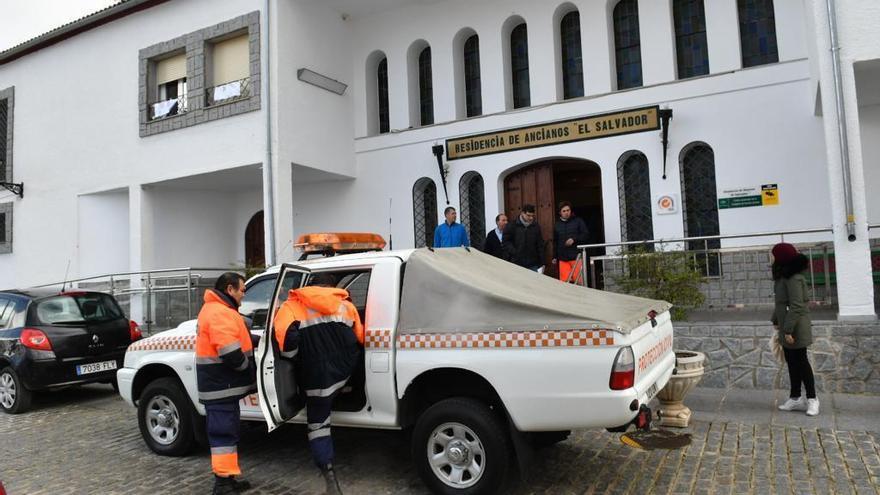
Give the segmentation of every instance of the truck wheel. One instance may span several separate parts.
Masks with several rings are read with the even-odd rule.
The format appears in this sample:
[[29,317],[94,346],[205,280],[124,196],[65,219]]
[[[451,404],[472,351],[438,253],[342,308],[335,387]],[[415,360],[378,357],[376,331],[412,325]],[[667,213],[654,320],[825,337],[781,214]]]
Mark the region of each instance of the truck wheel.
[[15,371],[11,367],[7,367],[0,370],[0,409],[9,414],[16,414],[24,412],[30,408],[33,393],[25,388]]
[[449,398],[441,401],[428,408],[419,418],[413,431],[412,442],[412,455],[422,479],[435,494],[477,494],[500,493],[510,466],[510,456],[509,439],[505,432],[505,426],[499,416],[481,401],[465,398]]
[[173,378],[163,377],[155,380],[146,386],[138,401],[138,421],[141,434],[149,448],[157,454],[167,456],[182,456],[188,453],[195,444],[194,425],[194,418],[198,416],[188,397],[179,382]]

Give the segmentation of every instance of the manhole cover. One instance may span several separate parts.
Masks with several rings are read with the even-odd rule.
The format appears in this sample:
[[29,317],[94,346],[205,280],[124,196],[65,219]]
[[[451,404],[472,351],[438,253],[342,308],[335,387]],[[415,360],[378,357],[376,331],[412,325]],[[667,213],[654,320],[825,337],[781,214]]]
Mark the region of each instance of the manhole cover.
[[649,431],[637,430],[623,434],[620,438],[623,443],[629,446],[645,450],[665,449],[672,450],[683,448],[687,446],[691,443],[691,434],[679,434],[664,430],[658,430]]

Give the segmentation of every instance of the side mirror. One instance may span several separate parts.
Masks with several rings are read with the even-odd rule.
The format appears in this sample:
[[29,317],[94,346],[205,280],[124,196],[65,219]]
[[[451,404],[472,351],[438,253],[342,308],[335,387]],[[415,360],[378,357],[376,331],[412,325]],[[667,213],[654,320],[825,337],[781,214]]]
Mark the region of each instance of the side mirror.
[[253,324],[252,323],[252,328],[265,328],[267,322],[268,312],[268,308],[262,308],[255,310],[251,316]]

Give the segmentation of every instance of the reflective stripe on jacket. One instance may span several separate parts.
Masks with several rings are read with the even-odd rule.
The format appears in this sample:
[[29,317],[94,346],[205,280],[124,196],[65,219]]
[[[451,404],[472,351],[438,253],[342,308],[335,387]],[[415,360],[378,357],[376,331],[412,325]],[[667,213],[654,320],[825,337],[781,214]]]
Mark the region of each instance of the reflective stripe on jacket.
[[320,287],[303,287],[289,292],[289,298],[280,308],[274,319],[275,338],[282,357],[298,360],[297,370],[307,395],[325,397],[342,388],[354,370],[364,338],[364,330],[357,310],[348,299],[348,292],[344,289]]
[[256,390],[255,377],[255,367],[251,337],[240,314],[229,297],[212,289],[205,292],[204,303],[198,317],[196,348],[196,365],[199,401],[205,403],[236,401]]

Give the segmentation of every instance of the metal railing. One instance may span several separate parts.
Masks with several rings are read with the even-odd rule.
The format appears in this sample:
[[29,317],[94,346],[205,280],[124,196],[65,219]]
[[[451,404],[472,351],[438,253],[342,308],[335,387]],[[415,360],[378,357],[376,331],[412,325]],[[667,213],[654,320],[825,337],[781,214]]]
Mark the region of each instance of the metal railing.
[[[589,281],[590,287],[607,286],[609,265],[617,261],[615,268],[623,270],[629,255],[628,250],[640,247],[659,252],[685,252],[692,257],[695,264],[699,264],[708,284],[713,284],[724,293],[737,293],[737,285],[745,285],[746,281],[726,276],[724,272],[725,258],[731,265],[739,254],[742,260],[766,253],[772,243],[767,240],[777,238],[780,243],[787,237],[809,234],[831,234],[832,228],[809,229],[691,237],[578,245],[580,259],[588,259],[588,263],[581,263],[581,280]],[[830,304],[834,301],[831,285],[830,257],[834,254],[830,236],[827,241],[799,243],[800,248],[809,259],[811,298],[815,303]],[[762,239],[759,244],[722,248],[719,242],[733,239]],[[771,304],[771,287],[765,295],[753,295],[747,303],[736,303],[731,300],[731,304]],[[610,249],[617,252],[589,256],[590,252]],[[816,272],[816,262],[821,259],[821,279]],[[702,244],[702,249],[693,249],[694,244]],[[710,247],[710,243],[717,243],[720,247]],[[880,225],[873,225],[868,228],[880,228]],[[769,269],[769,257],[765,268]],[[748,288],[754,292],[759,289]]]
[[185,267],[157,270],[124,272],[93,276],[40,285],[35,287],[63,287],[67,289],[79,289],[104,292],[114,296],[129,316],[134,320],[140,322],[147,335],[176,326],[184,321],[193,319],[200,309],[202,303],[201,296],[205,289],[212,287],[214,279],[222,273],[236,270],[228,268],[207,268]]
[[[148,119],[152,121],[161,119],[181,114],[187,112],[188,102],[186,94],[178,97],[152,103],[148,105]],[[160,113],[161,109],[166,111]]]
[[206,88],[205,95],[205,99],[206,106],[210,106],[227,103],[249,98],[251,95],[251,89],[250,78],[247,77],[242,79],[221,84],[212,87]]

